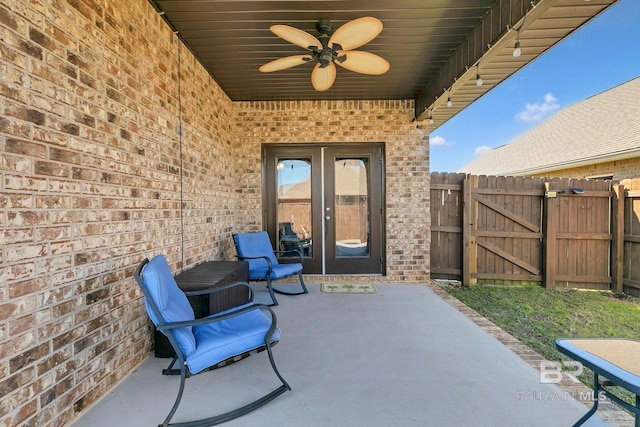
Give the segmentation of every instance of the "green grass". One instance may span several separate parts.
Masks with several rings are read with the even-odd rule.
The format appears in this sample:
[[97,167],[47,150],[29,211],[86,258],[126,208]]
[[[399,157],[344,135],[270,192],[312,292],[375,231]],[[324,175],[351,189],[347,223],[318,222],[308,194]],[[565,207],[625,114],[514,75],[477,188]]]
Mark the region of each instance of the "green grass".
[[[624,338],[640,340],[640,298],[600,291],[558,290],[548,290],[538,286],[503,286],[476,285],[469,287],[449,286],[445,288],[450,294],[466,304],[539,353],[549,360],[558,361],[568,359],[555,349],[554,341],[558,338]],[[592,372],[585,370],[586,374],[580,376],[580,380],[592,388]],[[631,402],[632,397],[625,394],[624,399]]]

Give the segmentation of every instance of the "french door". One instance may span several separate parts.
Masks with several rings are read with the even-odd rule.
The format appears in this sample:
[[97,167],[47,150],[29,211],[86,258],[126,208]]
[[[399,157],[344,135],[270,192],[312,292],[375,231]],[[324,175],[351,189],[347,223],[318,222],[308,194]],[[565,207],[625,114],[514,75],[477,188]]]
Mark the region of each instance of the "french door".
[[[383,144],[362,144],[344,145],[318,145],[314,144],[284,145],[264,144],[263,149],[263,190],[264,224],[277,251],[296,249],[304,254],[304,273],[321,274],[384,274],[384,161]],[[280,256],[283,263],[292,258],[290,253]]]

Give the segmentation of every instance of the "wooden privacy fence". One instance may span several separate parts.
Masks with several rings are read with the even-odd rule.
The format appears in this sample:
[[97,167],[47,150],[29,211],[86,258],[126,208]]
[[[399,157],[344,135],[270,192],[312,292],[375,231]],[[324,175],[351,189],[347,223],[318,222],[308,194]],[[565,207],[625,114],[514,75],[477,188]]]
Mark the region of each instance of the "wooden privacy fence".
[[640,293],[640,221],[640,180],[625,181],[621,184],[609,180],[555,179],[531,177],[504,177],[433,173],[431,177],[431,274],[433,278],[461,280],[465,285],[483,281],[518,284],[536,282],[548,287],[563,287],[612,290],[618,292]]
[[636,295],[640,294],[640,179],[634,179],[632,180],[625,180],[621,182],[624,188],[624,208],[623,217],[624,227],[623,231],[624,235],[623,252],[620,256],[623,261],[623,279],[624,291]]

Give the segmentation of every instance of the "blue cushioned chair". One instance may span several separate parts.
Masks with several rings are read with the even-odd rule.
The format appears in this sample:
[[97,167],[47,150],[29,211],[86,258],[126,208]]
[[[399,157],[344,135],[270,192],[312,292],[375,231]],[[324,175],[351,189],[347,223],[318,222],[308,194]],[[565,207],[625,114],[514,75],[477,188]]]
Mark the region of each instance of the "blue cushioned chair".
[[[274,293],[275,292],[288,295],[298,295],[308,293],[302,275],[302,255],[298,250],[286,251],[274,251],[268,235],[266,231],[259,232],[239,233],[232,234],[234,241],[238,258],[249,262],[249,281],[266,281],[268,290],[274,305],[279,305]],[[272,281],[292,276],[297,274],[302,290],[293,292],[273,288]],[[280,264],[275,254],[290,254],[288,253],[298,254],[300,263],[294,263]]]
[[[135,278],[143,293],[147,313],[157,329],[167,336],[176,353],[176,357],[169,368],[177,361],[179,363],[181,379],[178,395],[172,408],[161,426],[177,425],[184,426],[210,426],[236,418],[262,406],[286,391],[291,389],[276,368],[271,348],[281,337],[274,312],[267,306],[250,303],[200,319],[195,319],[193,310],[184,293],[178,288],[165,257],[159,254],[151,260],[145,259],[136,270]],[[264,396],[242,407],[213,417],[177,424],[169,424],[179,405],[184,389],[186,378],[211,367],[222,366],[228,361],[234,361],[247,355],[254,350],[259,351],[266,348],[272,367],[282,385]],[[214,290],[214,292],[236,286],[249,286],[241,283]]]
[[285,252],[294,251],[298,251],[304,255],[302,256],[311,256],[311,238],[301,238],[297,233],[293,231],[293,224],[290,222],[281,222],[279,225],[279,250]]

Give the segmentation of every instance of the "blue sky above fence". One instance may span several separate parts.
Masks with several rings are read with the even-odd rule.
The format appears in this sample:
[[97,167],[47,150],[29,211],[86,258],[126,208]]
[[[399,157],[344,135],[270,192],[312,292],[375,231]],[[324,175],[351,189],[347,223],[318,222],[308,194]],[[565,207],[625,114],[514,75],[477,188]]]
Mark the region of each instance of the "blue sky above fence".
[[454,172],[460,170],[477,156],[489,150],[508,143],[545,120],[561,109],[640,76],[640,47],[638,29],[640,22],[640,0],[620,0],[618,3],[498,86],[443,125],[433,131],[430,136],[430,167],[433,172]]

